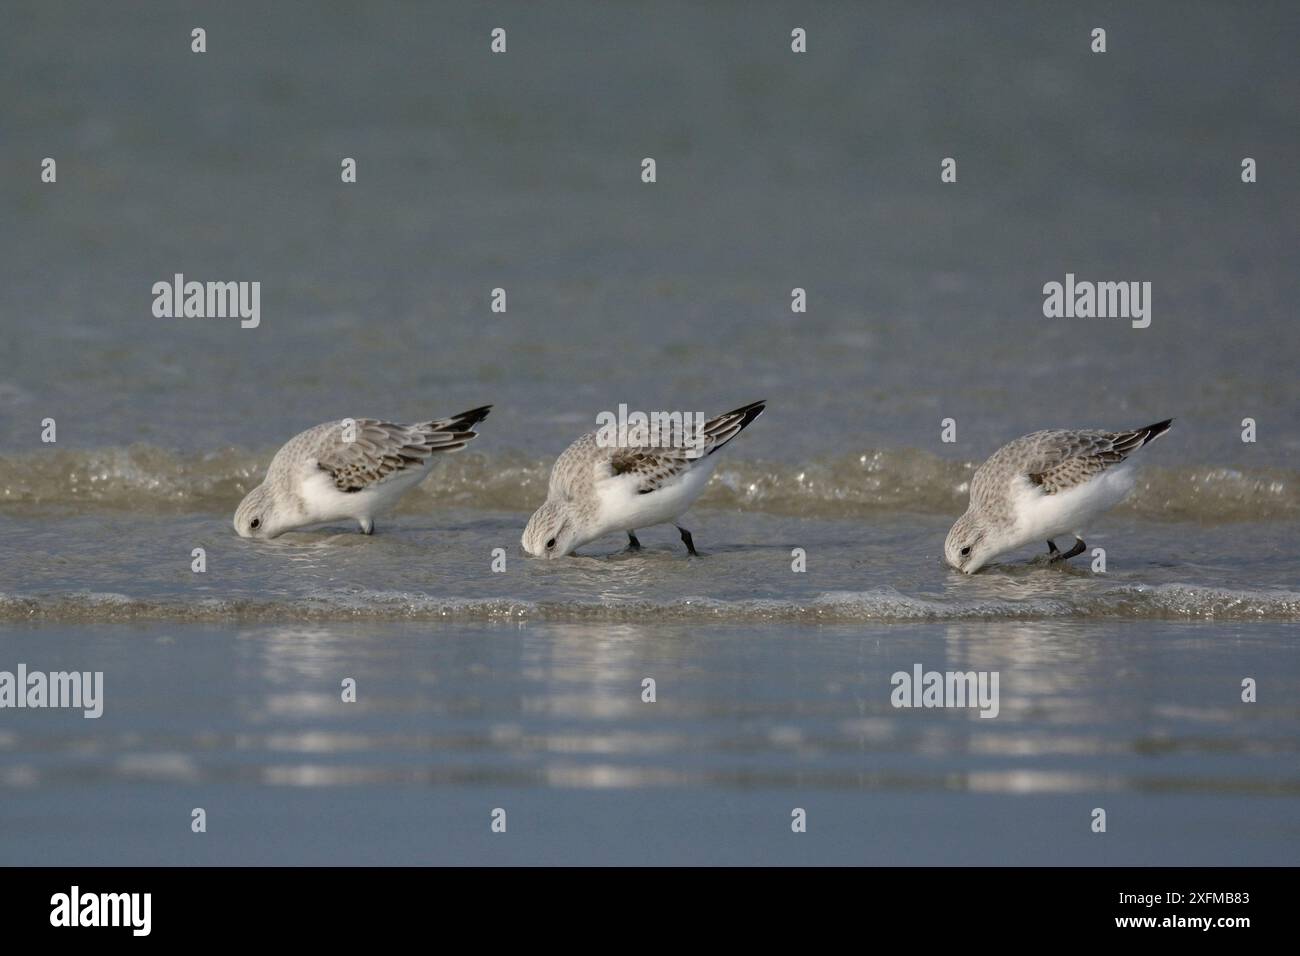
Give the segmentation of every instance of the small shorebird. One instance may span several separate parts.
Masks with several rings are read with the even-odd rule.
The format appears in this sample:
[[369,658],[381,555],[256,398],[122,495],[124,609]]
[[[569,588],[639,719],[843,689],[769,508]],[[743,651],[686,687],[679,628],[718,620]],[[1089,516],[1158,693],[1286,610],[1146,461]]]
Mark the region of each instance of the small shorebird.
[[[968,509],[951,528],[945,543],[945,560],[954,568],[971,575],[997,556],[1030,543],[1046,540],[1052,562],[1064,561],[1081,553],[1087,548],[1081,536],[1085,524],[1123,500],[1134,487],[1134,466],[1127,460],[1132,453],[1166,432],[1172,423],[1171,419],[1122,433],[1099,430],[1043,430],[1018,438],[998,450],[973,474]],[[1069,533],[1075,536],[1075,545],[1062,553],[1051,539]]]
[[690,555],[697,556],[691,533],[676,522],[702,493],[718,460],[714,455],[765,410],[765,402],[760,400],[709,420],[686,435],[677,434],[670,447],[635,445],[601,445],[596,431],[580,437],[559,456],[551,472],[547,501],[532,515],[522,536],[522,546],[529,555],[552,558],[571,554],[576,548],[610,533],[626,532],[632,550],[641,548],[634,529],[665,523],[675,523]]
[[428,474],[436,453],[456,451],[478,435],[471,428],[487,416],[491,406],[484,406],[444,419],[418,424],[397,424],[368,419],[347,419],[321,424],[290,439],[274,456],[263,482],[247,494],[235,512],[233,524],[240,537],[273,538],[287,531],[345,519],[357,520],[363,534],[373,533],[375,515],[386,511]]

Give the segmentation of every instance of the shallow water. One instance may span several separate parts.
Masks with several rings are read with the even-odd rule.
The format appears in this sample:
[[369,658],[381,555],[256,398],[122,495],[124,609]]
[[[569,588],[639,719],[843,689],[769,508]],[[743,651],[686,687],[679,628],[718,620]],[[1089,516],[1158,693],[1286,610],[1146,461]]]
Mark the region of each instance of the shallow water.
[[[790,9],[773,4],[495,4],[490,25],[473,5],[381,3],[107,7],[85,3],[15,10],[0,41],[0,665],[106,670],[106,716],[0,711],[0,862],[1295,862],[1300,839],[1295,752],[1300,571],[1299,275],[1300,183],[1285,170],[1297,147],[1300,19],[1292,5],[1152,4],[1104,12],[1112,51],[1086,53],[1092,20],[1066,5],[943,6],[826,4],[798,13],[811,53],[789,55]],[[672,529],[642,529],[639,556],[611,537],[567,562],[528,561],[517,544],[555,455],[607,409],[720,412],[762,397],[770,409],[733,443],[688,524],[706,557],[689,562]],[[1032,548],[969,580],[944,569],[939,554],[974,467],[1004,441],[1044,426],[1135,427],[1174,416],[1173,430],[1143,453],[1136,494],[1088,533],[1107,566],[1048,567]],[[468,452],[451,458],[367,539],[342,526],[256,543],[236,538],[229,518],[281,442],[310,425],[350,415],[423,421],[491,401],[496,407]],[[1003,671],[1002,715],[891,709],[887,676],[916,663]],[[1042,317],[1042,285],[1066,276],[1152,282],[1152,324]],[[153,318],[151,285],[181,272],[189,279],[262,282],[262,320]],[[207,839],[188,834],[188,809],[203,804],[214,818]],[[510,806],[509,839],[490,838],[486,812]],[[507,56],[485,53],[496,18],[511,31]],[[1089,834],[1088,811],[1116,807],[1107,836]],[[658,704],[639,703],[646,669],[663,676]],[[790,807],[810,809],[809,833],[791,842]],[[360,702],[335,704],[345,675],[359,676]],[[1259,703],[1237,702],[1245,676],[1261,679]],[[59,159],[57,185],[37,181],[42,156]],[[188,52],[189,29],[208,28],[209,53]],[[1239,182],[1241,156],[1259,159],[1259,183]],[[942,157],[959,159],[959,183],[938,183]],[[358,183],[339,183],[340,157],[358,158]],[[645,155],[658,159],[658,183],[638,181]],[[808,313],[789,311],[793,287],[808,289]],[[508,312],[488,311],[493,288],[508,290]]]
[[[359,624],[35,626],[10,630],[4,651],[28,662],[104,670],[105,709],[98,721],[67,713],[17,711],[0,736],[0,861],[8,863],[941,863],[1136,864],[1294,863],[1300,841],[1296,630],[1280,625],[970,621],[860,626],[388,622]],[[1000,671],[1000,712],[994,720],[966,711],[892,708],[890,676],[919,662],[927,668]],[[1259,703],[1239,702],[1241,675],[1260,677]],[[1109,814],[1105,835],[1088,829],[1096,806]],[[189,832],[194,807],[207,811],[207,833]],[[807,811],[807,833],[791,834],[791,811]],[[340,683],[355,678],[357,703],[341,702]],[[489,830],[495,808],[506,810],[506,834]],[[656,680],[656,702],[641,701],[644,678]]]
[[[1279,524],[1258,529],[1238,559],[1226,560],[1223,551],[1238,546],[1241,528],[1112,518],[1089,546],[1105,551],[1106,571],[1094,573],[1092,558],[1061,567],[1029,553],[969,578],[949,570],[940,557],[947,517],[905,514],[865,521],[811,519],[700,509],[691,523],[702,558],[689,559],[672,528],[641,531],[643,552],[628,553],[625,539],[609,538],[566,560],[541,561],[523,556],[517,538],[526,514],[464,509],[395,516],[372,537],[341,528],[289,534],[268,543],[239,539],[218,515],[146,516],[113,512],[51,523],[2,518],[0,620],[97,621],[166,620],[174,622],[439,619],[631,623],[737,621],[782,626],[796,623],[1092,618],[1300,622],[1300,590],[1287,560],[1294,528]],[[206,571],[193,571],[194,548],[203,548]]]

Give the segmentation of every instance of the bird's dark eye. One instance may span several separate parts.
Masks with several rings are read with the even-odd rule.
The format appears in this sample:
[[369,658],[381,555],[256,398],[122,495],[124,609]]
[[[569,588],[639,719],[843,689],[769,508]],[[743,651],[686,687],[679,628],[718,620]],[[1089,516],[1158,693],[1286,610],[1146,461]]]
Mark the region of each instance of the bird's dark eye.
[[254,518],[250,524],[250,528],[254,530],[258,529],[261,524],[260,518]]
[[556,544],[556,538],[553,537],[546,542],[546,548],[549,550],[554,548]]
[[971,551],[971,546],[967,546],[962,548],[960,554],[964,556],[969,555]]

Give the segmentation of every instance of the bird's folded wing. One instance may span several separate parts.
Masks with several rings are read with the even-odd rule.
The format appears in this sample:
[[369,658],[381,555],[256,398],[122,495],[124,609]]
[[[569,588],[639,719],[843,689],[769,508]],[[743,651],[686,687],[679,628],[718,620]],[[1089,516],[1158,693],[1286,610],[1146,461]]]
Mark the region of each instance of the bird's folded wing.
[[668,422],[656,433],[654,445],[638,439],[633,444],[603,447],[598,442],[597,433],[591,433],[578,440],[561,456],[552,472],[550,490],[551,495],[574,495],[578,487],[589,481],[596,484],[615,480],[628,483],[635,494],[647,494],[665,487],[688,472],[704,458],[724,446],[764,411],[766,402],[759,401],[697,424],[689,420]]
[[660,489],[693,467],[699,460],[698,454],[683,448],[620,448],[611,450],[612,453],[598,470],[598,477],[623,479],[631,482],[637,494],[646,494]]
[[399,474],[424,467],[435,452],[457,450],[475,436],[476,432],[431,430],[429,425],[411,426],[358,418],[355,422],[355,441],[344,441],[343,427],[332,428],[321,441],[316,459],[318,467],[329,474],[338,490],[346,493],[355,492],[381,484]]
[[1080,486],[1106,470],[1124,461],[1130,452],[1142,444],[1143,436],[1140,432],[1122,433],[1090,431],[1057,433],[1044,438],[1025,474],[1029,481],[1040,488],[1044,494],[1054,494]]

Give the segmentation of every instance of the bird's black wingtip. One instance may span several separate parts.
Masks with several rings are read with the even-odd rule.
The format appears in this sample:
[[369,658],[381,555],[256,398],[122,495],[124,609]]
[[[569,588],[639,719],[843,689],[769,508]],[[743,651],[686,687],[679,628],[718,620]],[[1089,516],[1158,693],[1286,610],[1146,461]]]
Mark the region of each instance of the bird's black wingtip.
[[470,426],[482,421],[486,418],[494,406],[489,404],[465,411],[455,416],[452,420],[463,427]]
[[1175,419],[1171,418],[1148,426],[1142,431],[1146,434],[1143,440],[1143,446],[1168,431]]
[[735,410],[732,414],[740,414],[742,417],[741,429],[745,427],[765,411],[767,400],[763,399],[750,403]]

